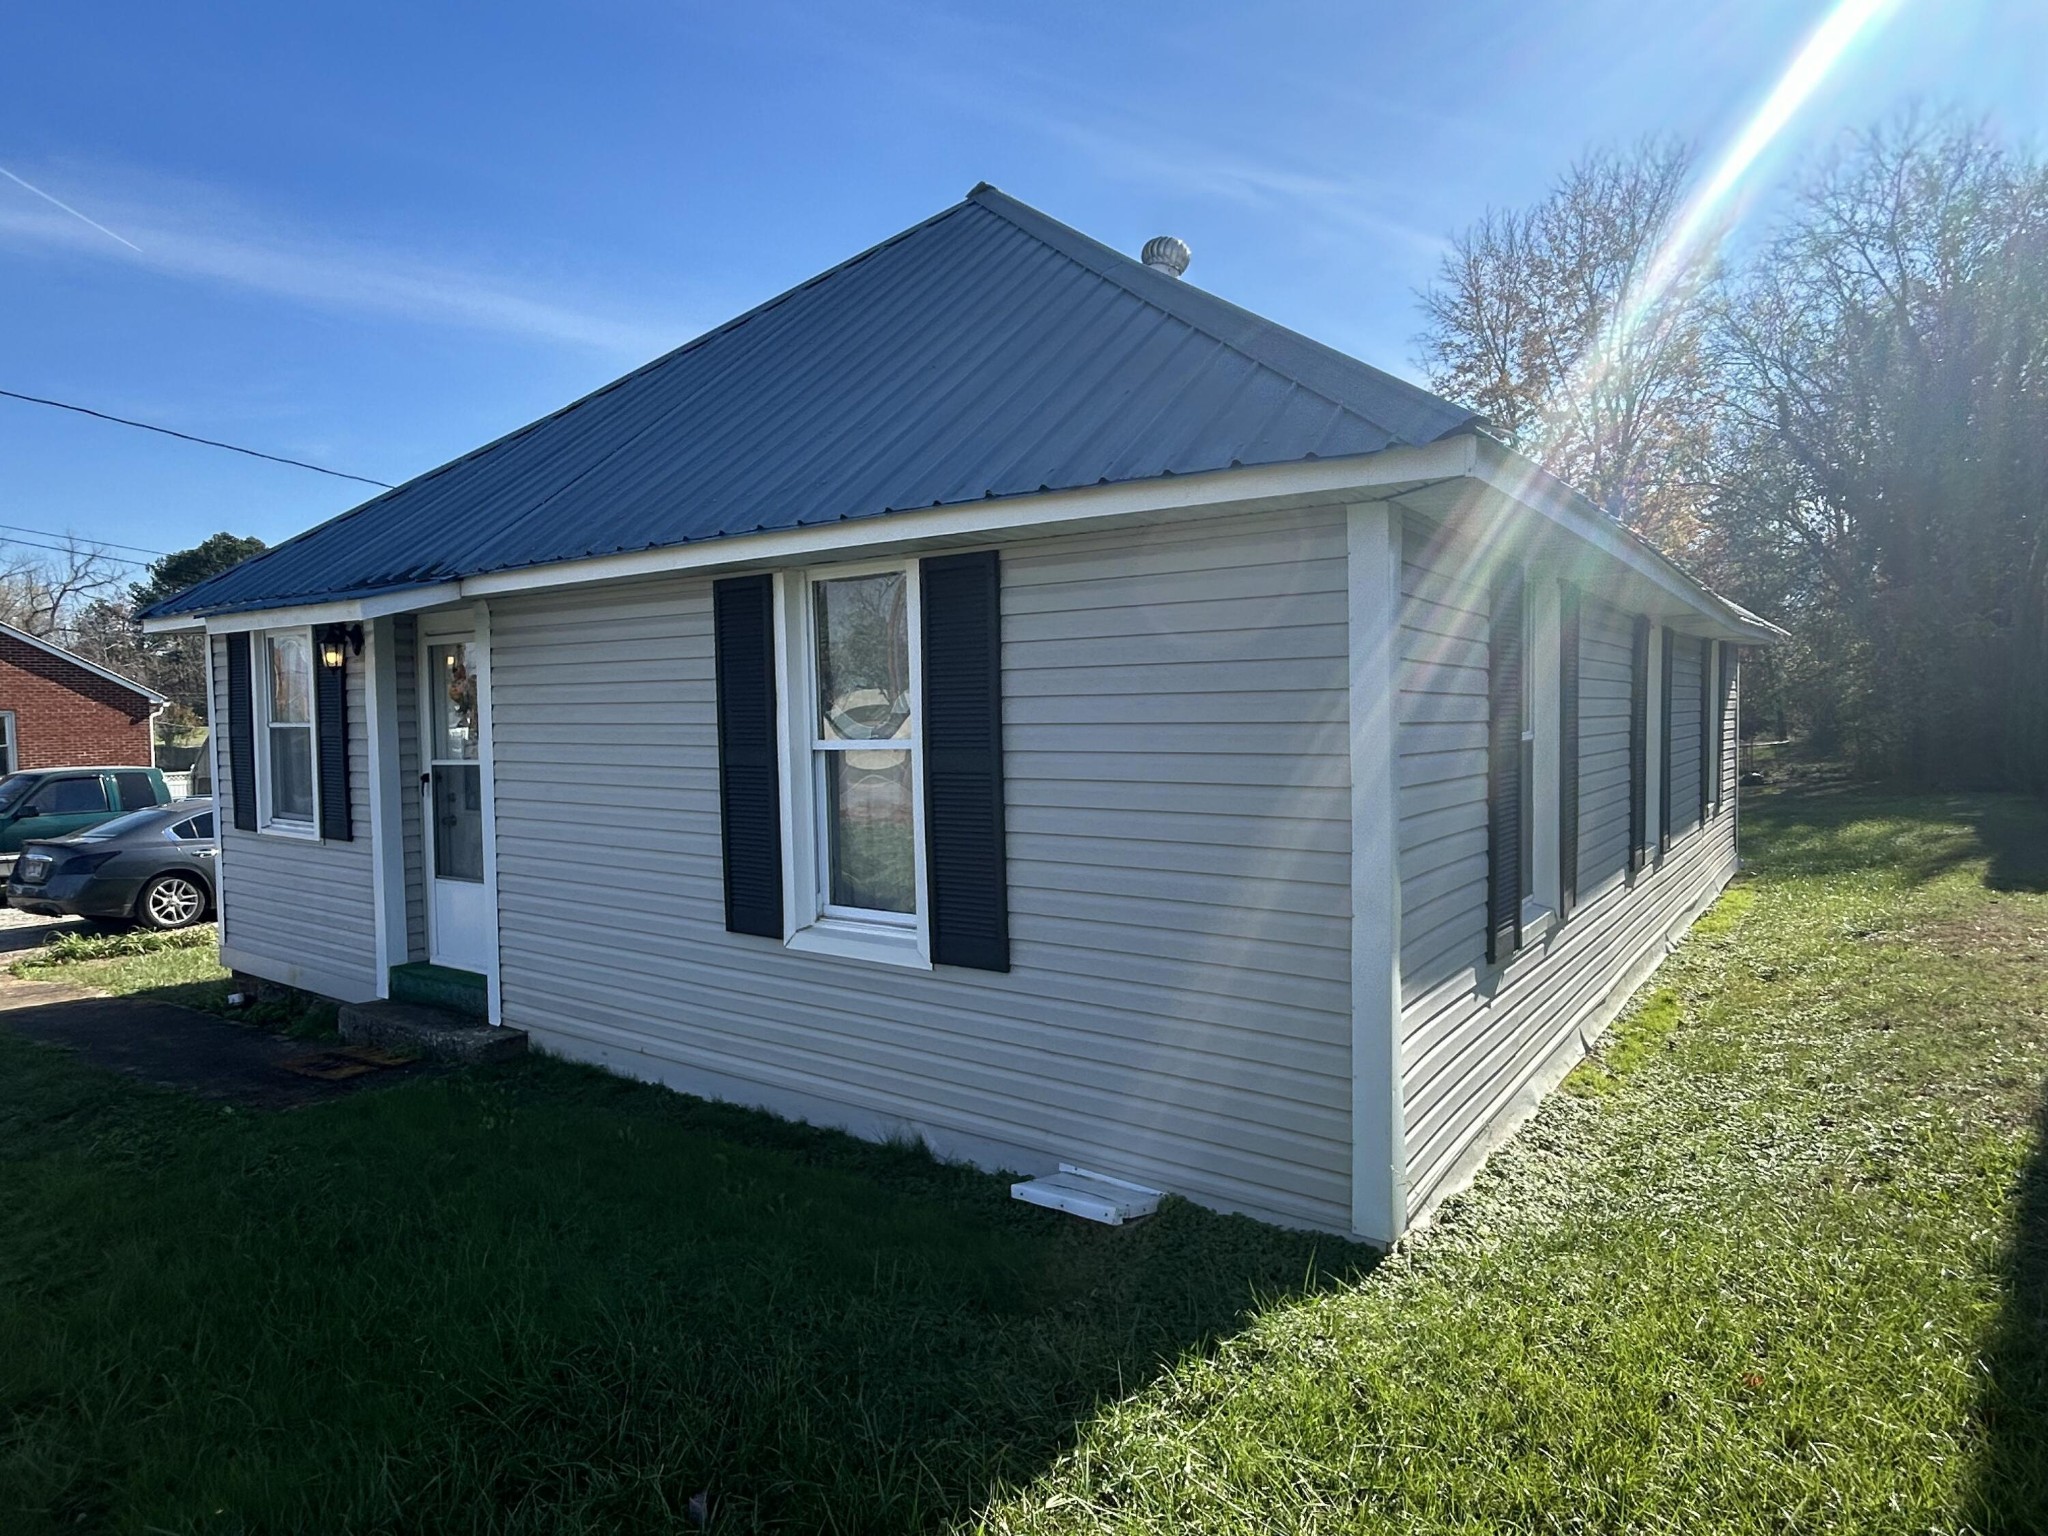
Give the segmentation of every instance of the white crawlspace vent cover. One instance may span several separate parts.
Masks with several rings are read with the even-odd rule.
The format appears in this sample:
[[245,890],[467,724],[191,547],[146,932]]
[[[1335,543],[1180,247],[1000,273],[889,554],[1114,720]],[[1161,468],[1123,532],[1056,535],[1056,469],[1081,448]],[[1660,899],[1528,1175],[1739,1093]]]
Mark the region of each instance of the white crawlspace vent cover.
[[1072,1214],[1101,1224],[1116,1225],[1155,1213],[1162,1197],[1161,1192],[1061,1163],[1057,1174],[1012,1184],[1012,1194],[1015,1199]]

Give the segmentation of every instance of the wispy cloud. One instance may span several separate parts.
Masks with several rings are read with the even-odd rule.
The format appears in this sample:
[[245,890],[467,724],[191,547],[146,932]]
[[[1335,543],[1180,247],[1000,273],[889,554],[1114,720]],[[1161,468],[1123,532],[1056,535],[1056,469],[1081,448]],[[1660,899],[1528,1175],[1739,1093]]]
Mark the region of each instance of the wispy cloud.
[[1088,156],[1103,173],[1136,183],[1253,207],[1286,207],[1296,218],[1397,241],[1431,252],[1443,249],[1443,239],[1388,214],[1389,191],[1369,180],[1330,175],[1181,138],[1162,143],[1143,123],[1104,112],[1091,116],[1083,107],[1051,108],[1007,112],[1016,122]]
[[[0,198],[0,245],[123,263],[138,268],[329,308],[377,313],[420,322],[461,326],[610,352],[643,356],[689,332],[673,324],[566,305],[530,294],[496,276],[387,248],[265,228],[243,211],[223,211],[219,197],[136,197],[106,206],[141,242],[126,239],[7,172],[0,172],[73,216],[63,219],[20,198]],[[127,247],[117,251],[90,237],[78,220]],[[210,205],[207,216],[196,218],[186,209]]]
[[1113,99],[1079,86],[1071,75],[1030,64],[1034,35],[1004,13],[986,11],[896,14],[894,26],[872,26],[875,13],[890,14],[886,0],[879,0],[860,26],[805,24],[837,53],[858,59],[864,68],[897,77],[906,93],[1064,147],[1086,159],[1097,174],[1140,187],[1278,213],[1302,229],[1391,241],[1432,256],[1446,247],[1441,236],[1400,218],[1401,188],[1373,178],[1328,172],[1285,151],[1247,139],[1223,146],[1177,114],[1169,120],[1132,108],[1127,97]]

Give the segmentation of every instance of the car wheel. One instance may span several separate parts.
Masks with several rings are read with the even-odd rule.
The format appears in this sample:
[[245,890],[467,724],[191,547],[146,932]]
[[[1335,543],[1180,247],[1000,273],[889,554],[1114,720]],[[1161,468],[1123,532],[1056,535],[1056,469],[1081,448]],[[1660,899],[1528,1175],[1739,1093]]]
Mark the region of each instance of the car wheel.
[[155,877],[142,891],[137,904],[137,917],[146,926],[159,930],[184,928],[198,922],[205,916],[208,904],[207,892],[201,883],[189,875],[173,873]]

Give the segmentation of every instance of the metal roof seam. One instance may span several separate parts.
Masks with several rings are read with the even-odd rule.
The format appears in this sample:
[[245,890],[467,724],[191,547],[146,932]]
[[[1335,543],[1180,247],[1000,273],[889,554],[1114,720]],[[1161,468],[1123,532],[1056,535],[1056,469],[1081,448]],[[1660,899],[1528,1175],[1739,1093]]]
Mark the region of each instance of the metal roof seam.
[[[1246,342],[1226,334],[1221,318],[1227,315],[1241,335],[1255,335],[1263,341],[1285,340],[1291,349],[1300,348],[1316,361],[1370,375],[1373,384],[1408,394],[1418,406],[1440,411],[1450,403],[1411,383],[1238,306],[1182,278],[1157,273],[1099,241],[982,182],[969,199],[1007,219],[1105,280],[1118,283],[1137,297],[1275,371],[1296,375],[1298,369],[1278,365],[1258,355]],[[1200,320],[1183,312],[1186,296],[1193,296],[1196,308],[1213,308],[1215,314]],[[1341,406],[1342,398],[1312,381],[1298,380],[1314,392]],[[1393,440],[1403,435],[1382,422],[1369,422]],[[1137,286],[1140,281],[1150,285],[1150,292]]]

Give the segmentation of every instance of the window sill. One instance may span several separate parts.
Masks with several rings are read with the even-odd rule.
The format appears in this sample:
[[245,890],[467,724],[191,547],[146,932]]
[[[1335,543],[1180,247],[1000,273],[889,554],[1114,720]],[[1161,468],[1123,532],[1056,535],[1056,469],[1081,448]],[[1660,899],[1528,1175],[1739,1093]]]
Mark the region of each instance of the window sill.
[[312,842],[321,841],[317,825],[280,822],[273,822],[259,826],[258,835]]
[[1533,897],[1524,900],[1521,916],[1521,923],[1523,934],[1523,946],[1546,941],[1558,925],[1559,920],[1555,910],[1539,902]]
[[792,934],[785,944],[791,950],[929,971],[933,967],[922,951],[919,935],[913,930],[824,918]]

